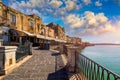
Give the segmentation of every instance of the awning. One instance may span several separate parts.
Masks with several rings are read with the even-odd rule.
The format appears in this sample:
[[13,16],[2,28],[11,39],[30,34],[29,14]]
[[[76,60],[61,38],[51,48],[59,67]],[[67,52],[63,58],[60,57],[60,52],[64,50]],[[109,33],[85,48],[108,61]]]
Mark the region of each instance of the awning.
[[9,31],[9,35],[12,36],[19,36],[20,35],[19,32],[14,29],[10,29]]
[[62,42],[66,43],[66,41],[65,40],[55,39],[54,40],[58,42]]
[[9,35],[12,36],[27,36],[27,34],[19,30],[13,29],[9,29]]
[[49,40],[53,40],[53,38],[44,36],[42,35],[37,35],[37,39],[38,38]]
[[29,36],[35,37],[36,35],[31,33],[27,31],[20,30],[16,30],[19,31]]
[[42,35],[38,35],[36,36],[37,38],[46,39],[46,37]]
[[50,40],[54,40],[54,38],[50,37],[46,37],[46,39]]
[[27,31],[21,31],[23,32],[29,36],[33,36],[33,37],[37,35],[31,33]]
[[54,38],[41,35],[37,35],[37,38],[48,40],[54,40]]

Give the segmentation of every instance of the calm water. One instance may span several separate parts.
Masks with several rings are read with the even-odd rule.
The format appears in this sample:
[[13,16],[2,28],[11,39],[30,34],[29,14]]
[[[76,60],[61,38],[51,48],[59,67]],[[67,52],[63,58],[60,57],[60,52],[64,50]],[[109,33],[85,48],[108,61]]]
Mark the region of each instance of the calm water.
[[95,46],[91,47],[88,47],[83,50],[82,53],[83,54],[93,60],[105,67],[116,73],[120,75],[120,46]]

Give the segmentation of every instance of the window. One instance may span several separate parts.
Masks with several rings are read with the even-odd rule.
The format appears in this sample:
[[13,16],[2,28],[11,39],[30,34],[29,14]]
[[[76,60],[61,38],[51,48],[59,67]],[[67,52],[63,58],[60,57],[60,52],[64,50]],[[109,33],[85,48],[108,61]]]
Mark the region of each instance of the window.
[[43,28],[41,32],[41,35],[45,35],[46,32],[44,28]]
[[29,23],[29,26],[32,28],[34,28],[34,24],[31,20]]
[[40,25],[38,23],[37,26],[38,32],[40,29]]
[[10,14],[10,23],[15,26],[16,24],[16,15]]

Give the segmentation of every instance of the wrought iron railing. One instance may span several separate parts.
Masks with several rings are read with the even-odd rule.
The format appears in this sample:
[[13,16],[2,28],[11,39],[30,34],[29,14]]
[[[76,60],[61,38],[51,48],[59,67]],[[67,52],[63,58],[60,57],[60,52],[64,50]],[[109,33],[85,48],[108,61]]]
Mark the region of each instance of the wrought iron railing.
[[25,57],[25,56],[30,55],[31,45],[31,43],[28,43],[23,45],[21,44],[19,45],[16,52],[16,58],[17,62],[18,62]]
[[116,74],[104,67],[92,60],[82,54],[78,54],[80,55],[77,57],[79,57],[77,61],[77,64],[80,74],[83,75],[85,76],[82,76],[80,80],[120,80],[120,76]]
[[28,55],[32,55],[32,43],[28,42],[23,43],[19,43],[17,42],[11,43],[8,41],[4,42],[6,41],[1,42],[4,43],[1,45],[6,46],[17,46],[16,55],[16,61],[18,62]]

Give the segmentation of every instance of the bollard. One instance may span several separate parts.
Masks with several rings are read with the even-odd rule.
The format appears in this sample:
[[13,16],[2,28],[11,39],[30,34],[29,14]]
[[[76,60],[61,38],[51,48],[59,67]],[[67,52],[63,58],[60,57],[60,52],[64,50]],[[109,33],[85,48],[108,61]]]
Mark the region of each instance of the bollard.
[[29,43],[30,47],[29,45],[29,55],[30,55],[34,54],[32,52],[32,43]]

